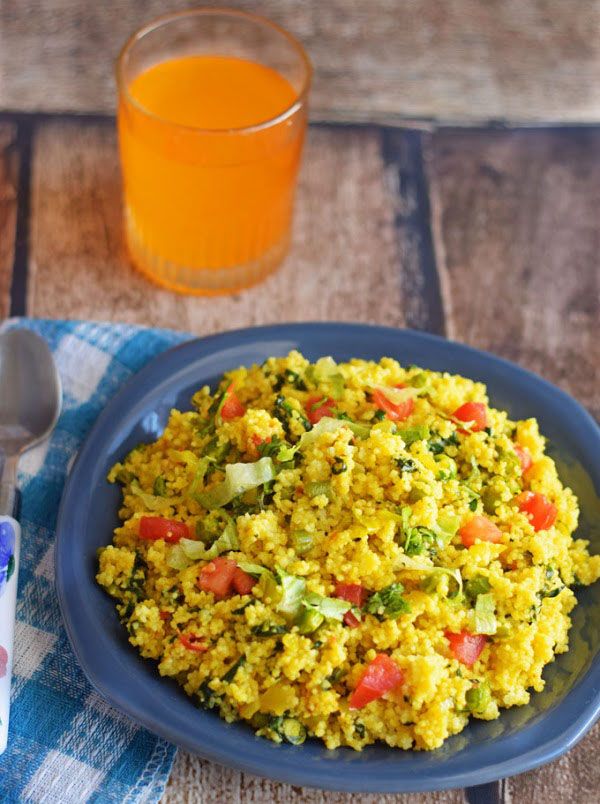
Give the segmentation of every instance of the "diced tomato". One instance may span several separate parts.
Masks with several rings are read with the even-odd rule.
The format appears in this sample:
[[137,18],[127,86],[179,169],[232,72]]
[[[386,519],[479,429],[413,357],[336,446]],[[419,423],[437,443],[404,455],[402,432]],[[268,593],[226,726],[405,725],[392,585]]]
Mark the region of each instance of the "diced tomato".
[[525,491],[515,497],[514,501],[517,503],[519,510],[527,516],[535,531],[546,530],[550,528],[556,521],[558,511],[555,505],[548,500],[543,494],[530,491]]
[[386,693],[394,689],[404,682],[404,674],[394,661],[387,654],[378,654],[369,664],[360,679],[349,700],[350,709],[359,709],[371,702],[382,697]]
[[334,592],[335,597],[345,600],[359,607],[363,606],[368,596],[368,592],[361,584],[351,584],[337,583]]
[[179,637],[181,644],[187,649],[194,652],[201,653],[208,650],[208,646],[204,642],[202,637],[194,634],[181,634]]
[[[334,592],[335,597],[345,600],[360,608],[364,605],[368,596],[368,592],[361,584],[349,584],[337,583]],[[361,621],[357,617],[351,610],[345,613],[343,620],[346,625],[351,628],[358,627]]]
[[265,439],[263,439],[263,438],[256,433],[252,435],[252,439],[253,443],[257,446],[259,446],[264,443],[269,443],[271,442],[271,438],[270,436]]
[[445,635],[449,642],[452,654],[459,661],[469,667],[472,667],[479,657],[488,639],[484,635],[472,634],[466,631],[455,633],[446,630]]
[[477,515],[473,517],[464,525],[458,530],[464,547],[471,547],[477,539],[488,542],[499,543],[502,538],[502,533],[496,525],[484,516]]
[[360,626],[361,622],[355,614],[350,610],[345,613],[343,617],[343,621],[346,626],[350,628],[355,628]]
[[245,408],[236,395],[234,389],[234,385],[232,382],[225,393],[225,399],[220,411],[220,414],[223,421],[228,421],[243,416],[245,412]]
[[207,564],[201,571],[199,579],[200,588],[205,591],[214,593],[216,599],[222,599],[226,597],[230,594],[234,576],[237,566],[235,561],[221,557],[218,557]]
[[144,516],[140,518],[138,535],[141,539],[146,540],[153,541],[161,539],[169,543],[173,543],[177,542],[182,538],[190,538],[190,532],[188,526],[184,523],[174,520],[158,517]]
[[240,595],[246,595],[250,593],[257,582],[256,579],[237,566],[233,575],[232,584],[235,591]]
[[462,429],[458,431],[462,433],[483,431],[488,425],[487,407],[484,403],[471,402],[467,402],[454,411],[453,416],[454,418],[466,423],[472,423],[468,430]]
[[159,611],[159,616],[162,621],[167,621],[171,619],[172,615],[170,612],[166,611]]
[[[395,421],[404,421],[411,415],[414,409],[414,400],[411,396],[402,402],[395,404],[389,399],[385,395],[380,389],[374,389],[372,393],[373,401],[378,408],[385,411],[388,419]],[[403,383],[398,383],[395,388],[401,389],[406,387]]]
[[309,420],[311,424],[315,424],[325,417],[332,417],[332,412],[335,407],[335,402],[331,397],[315,396],[310,396],[305,404],[305,409]]
[[520,444],[515,444],[514,447],[515,452],[519,460],[521,467],[522,474],[525,474],[530,467],[532,466],[533,462],[530,452],[526,448],[519,445]]

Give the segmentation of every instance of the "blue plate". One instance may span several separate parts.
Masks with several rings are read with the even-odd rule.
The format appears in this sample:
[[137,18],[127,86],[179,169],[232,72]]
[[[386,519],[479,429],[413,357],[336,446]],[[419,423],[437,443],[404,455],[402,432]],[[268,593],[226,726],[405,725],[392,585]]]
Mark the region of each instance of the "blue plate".
[[246,724],[227,724],[214,713],[199,710],[173,682],[159,677],[154,663],[142,660],[128,643],[111,599],[94,583],[97,548],[108,543],[117,524],[120,490],[105,481],[108,469],[138,442],[154,440],[165,426],[171,408],[189,409],[192,393],[205,383],[214,386],[223,371],[300,349],[310,360],[329,354],[340,361],[355,357],[376,360],[391,355],[402,363],[461,374],[487,383],[492,405],[508,410],[513,418],[537,417],[564,479],[579,497],[582,510],[578,534],[591,539],[594,551],[600,551],[600,429],[586,411],[564,392],[517,366],[480,351],[420,333],[360,325],[319,323],[282,325],[234,331],[189,342],[159,356],[122,389],[102,413],[83,447],[66,485],[58,523],[56,545],[57,588],[66,627],[82,667],[93,685],[110,703],[153,732],[205,758],[249,772],[291,783],[342,791],[373,792],[421,791],[476,785],[527,770],[554,759],[574,745],[594,723],[600,711],[600,584],[577,592],[581,604],[574,610],[570,649],[545,670],[546,690],[532,695],[530,705],[503,711],[498,721],[473,723],[434,752],[407,752],[377,745],[358,753],[346,748],[330,751],[313,739],[301,746],[279,745],[257,737]]

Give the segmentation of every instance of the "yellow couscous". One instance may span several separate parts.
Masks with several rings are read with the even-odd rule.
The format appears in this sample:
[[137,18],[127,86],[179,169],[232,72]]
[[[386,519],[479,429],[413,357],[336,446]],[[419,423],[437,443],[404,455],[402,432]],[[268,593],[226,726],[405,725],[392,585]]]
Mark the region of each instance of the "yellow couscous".
[[110,471],[109,480],[123,484],[123,504],[112,544],[100,550],[97,582],[117,600],[117,611],[131,642],[145,658],[156,661],[161,675],[174,678],[198,705],[217,709],[226,721],[245,720],[263,737],[298,744],[307,736],[321,739],[329,749],[345,744],[357,750],[378,740],[403,749],[433,749],[464,728],[470,718],[497,719],[500,708],[526,704],[532,692],[544,689],[543,668],[568,647],[569,614],[577,602],[572,588],[600,578],[600,556],[589,557],[586,540],[572,538],[578,521],[578,499],[561,483],[535,419],[513,422],[504,411],[489,407],[485,386],[464,377],[406,367],[389,358],[338,364],[328,357],[311,364],[297,351],[227,373],[213,395],[207,386],[195,393],[192,412],[172,411],[164,434],[153,443],[138,446]]

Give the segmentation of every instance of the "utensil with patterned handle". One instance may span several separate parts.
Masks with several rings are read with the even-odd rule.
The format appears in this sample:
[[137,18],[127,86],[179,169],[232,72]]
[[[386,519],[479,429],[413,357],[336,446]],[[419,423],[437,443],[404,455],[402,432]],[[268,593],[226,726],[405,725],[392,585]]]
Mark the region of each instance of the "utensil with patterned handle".
[[10,689],[13,661],[13,651],[21,530],[16,518],[18,494],[17,487],[17,469],[19,460],[23,453],[47,439],[54,428],[60,412],[62,397],[60,379],[50,351],[44,340],[30,331],[15,329],[0,335],[0,455],[4,456],[0,478],[0,755],[7,747],[10,703]]

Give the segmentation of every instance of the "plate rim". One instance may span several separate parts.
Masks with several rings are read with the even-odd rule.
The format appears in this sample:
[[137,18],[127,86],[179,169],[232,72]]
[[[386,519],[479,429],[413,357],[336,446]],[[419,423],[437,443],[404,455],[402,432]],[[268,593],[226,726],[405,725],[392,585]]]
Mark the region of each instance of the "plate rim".
[[[202,355],[194,354],[196,358],[210,354],[211,347],[223,348],[228,340],[238,340],[246,336],[284,335],[300,340],[305,329],[369,331],[393,338],[404,337],[413,338],[441,349],[454,349],[517,375],[566,403],[578,417],[577,430],[589,430],[600,448],[600,426],[585,408],[565,391],[537,374],[502,357],[442,336],[411,329],[350,322],[300,321],[239,328],[203,336],[195,336],[156,355],[126,381],[108,402],[95,421],[84,440],[66,479],[57,519],[54,551],[56,589],[63,621],[69,640],[81,668],[95,690],[115,708],[151,732],[195,754],[236,769],[286,783],[344,792],[377,793],[421,792],[466,787],[483,784],[530,770],[555,759],[573,747],[589,730],[600,716],[600,652],[595,655],[583,676],[555,705],[560,706],[575,690],[586,690],[590,700],[580,714],[558,738],[540,743],[515,758],[494,762],[482,768],[448,775],[441,773],[433,779],[426,778],[406,780],[401,777],[386,779],[384,783],[371,782],[365,778],[357,782],[353,773],[348,780],[334,772],[338,762],[331,762],[330,770],[321,766],[318,778],[307,778],[308,771],[272,768],[264,769],[257,760],[233,757],[230,749],[221,749],[217,743],[200,747],[194,740],[162,723],[153,720],[146,710],[132,706],[111,688],[107,689],[105,683],[87,659],[69,611],[68,594],[60,552],[70,514],[69,503],[80,469],[88,459],[95,442],[110,423],[113,410],[122,406],[135,391],[135,386],[154,375],[164,364],[169,364],[175,355],[202,350]],[[139,398],[149,395],[146,390]]]

